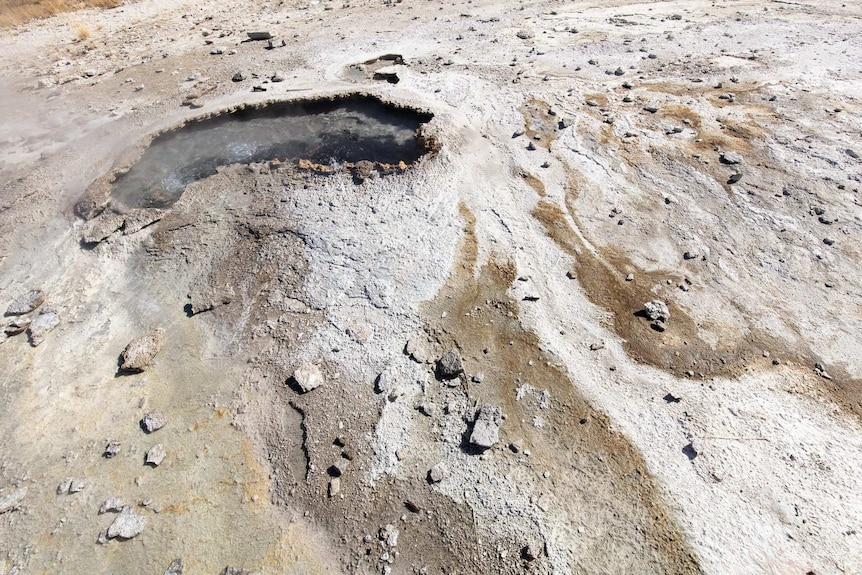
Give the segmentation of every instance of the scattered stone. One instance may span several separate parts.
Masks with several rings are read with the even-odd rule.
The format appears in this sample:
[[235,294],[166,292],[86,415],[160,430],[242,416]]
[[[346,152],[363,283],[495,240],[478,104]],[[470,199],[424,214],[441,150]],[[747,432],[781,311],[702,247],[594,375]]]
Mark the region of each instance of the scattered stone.
[[417,408],[424,416],[432,417],[436,414],[437,408],[436,404],[432,402],[428,401],[423,401],[418,404]]
[[686,251],[683,255],[684,260],[692,260],[697,258],[698,254],[694,252]]
[[860,158],[859,154],[854,150],[849,148],[845,150],[845,153],[852,158],[856,159]]
[[663,301],[658,300],[654,300],[644,304],[644,311],[649,319],[653,321],[657,320],[664,321],[669,321],[669,310],[667,306]]
[[598,102],[595,100],[591,99],[587,99],[585,102],[586,105],[590,107],[596,107],[598,106]]
[[592,343],[590,346],[590,350],[593,351],[597,351],[605,348],[605,343],[603,342],[598,342],[596,343]]
[[482,372],[478,372],[472,376],[471,380],[475,383],[482,383],[484,380],[484,375]]
[[123,510],[127,505],[124,499],[120,497],[112,497],[103,502],[99,509],[99,514],[104,514],[110,512],[119,512]]
[[28,329],[29,339],[31,346],[35,347],[41,344],[44,340],[45,336],[59,324],[59,317],[57,313],[53,312],[47,312],[41,314],[37,317],[29,324]]
[[138,514],[130,507],[125,507],[114,520],[107,530],[107,537],[110,539],[128,540],[140,534],[143,530],[146,524],[146,518]]
[[420,342],[420,341],[414,338],[407,342],[404,350],[407,355],[417,363],[428,363],[429,360],[427,352],[425,348]]
[[294,372],[292,379],[299,388],[302,393],[307,393],[324,384],[324,377],[319,367],[311,362],[303,362]]
[[240,568],[227,566],[222,572],[221,575],[260,575],[260,572],[254,571],[250,571]]
[[743,160],[741,155],[733,152],[722,152],[719,157],[719,161],[724,164],[729,165],[734,165],[741,164]]
[[256,32],[247,32],[248,38],[253,41],[259,41],[268,40],[273,37],[271,33],[267,31],[258,31]]
[[456,348],[452,348],[439,359],[436,366],[436,373],[438,378],[442,380],[451,380],[458,377],[464,371],[460,351]]
[[522,29],[517,32],[516,35],[519,39],[525,40],[534,38],[534,34],[533,32],[528,30]]
[[164,575],[182,575],[184,570],[184,564],[181,558],[177,558],[172,561],[167,569],[164,573]]
[[27,329],[32,321],[32,319],[27,317],[20,317],[11,321],[6,325],[4,329],[4,333],[9,336],[13,336],[21,333]]
[[825,379],[830,380],[832,379],[831,375],[827,372],[824,366],[818,362],[819,363],[815,363],[814,372],[819,376]]
[[271,77],[271,82],[275,83],[279,83],[285,81],[286,78],[283,72],[279,71],[276,71]]
[[834,239],[829,238],[825,238],[822,240],[825,245],[830,246],[834,245],[835,241]]
[[27,487],[23,487],[14,490],[1,498],[0,499],[0,514],[2,514],[12,510],[17,509],[27,493]]
[[111,441],[106,447],[103,455],[106,459],[110,459],[116,456],[120,452],[121,448],[121,444],[115,441]]
[[330,479],[328,486],[328,495],[331,499],[336,496],[340,493],[340,477],[334,477]]
[[499,439],[499,430],[502,420],[502,414],[499,407],[490,405],[484,405],[477,412],[472,432],[469,440],[471,444],[484,448],[489,448],[496,444]]
[[140,424],[143,430],[147,433],[152,433],[164,427],[167,423],[167,417],[162,411],[154,411],[146,414],[141,421]]
[[727,182],[729,184],[734,184],[738,182],[742,179],[743,175],[741,172],[732,173]]
[[616,76],[621,76],[624,74],[624,70],[620,67],[619,67],[612,73]]
[[346,472],[350,465],[350,459],[345,458],[342,456],[337,459],[327,470],[330,476],[335,477],[339,477],[343,476]]
[[235,73],[232,77],[232,81],[235,82],[241,82],[247,79],[248,75],[245,71],[240,70]]
[[133,339],[125,348],[121,355],[121,363],[120,370],[127,372],[141,372],[151,365],[152,361],[159,352],[163,342],[163,335],[164,331],[160,328],[150,334]]
[[83,490],[87,485],[86,479],[80,478],[70,478],[65,479],[57,488],[57,494],[60,495],[77,493]]
[[215,47],[210,51],[210,55],[220,55],[224,54],[224,48],[220,47]]
[[650,113],[657,113],[659,109],[657,106],[651,105],[649,105],[642,108],[646,111]]
[[145,464],[155,466],[159,466],[166,456],[166,451],[163,444],[156,444],[147,451],[145,459]]
[[533,561],[539,558],[543,550],[543,546],[536,541],[532,541],[521,549],[521,557],[525,560],[529,562]]
[[35,310],[43,304],[46,298],[46,293],[41,289],[33,289],[19,296],[10,304],[5,313],[6,316],[16,316],[25,314]]
[[444,462],[440,462],[435,465],[429,470],[428,475],[429,480],[433,483],[438,483],[444,480],[448,475],[448,467]]
[[381,528],[378,535],[381,542],[386,546],[390,548],[396,547],[398,542],[399,532],[392,524],[387,524],[382,528]]
[[629,282],[634,280],[634,274],[632,273],[630,273],[626,275],[625,281]]

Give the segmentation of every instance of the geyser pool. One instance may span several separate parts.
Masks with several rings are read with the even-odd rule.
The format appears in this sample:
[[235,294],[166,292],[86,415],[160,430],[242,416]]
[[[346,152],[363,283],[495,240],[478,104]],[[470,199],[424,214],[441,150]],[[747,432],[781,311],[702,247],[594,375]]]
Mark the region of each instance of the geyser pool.
[[416,137],[416,129],[433,118],[431,114],[389,105],[369,96],[351,95],[328,99],[281,102],[246,107],[191,122],[157,136],[127,172],[118,174],[111,188],[112,198],[129,208],[143,207],[166,208],[176,202],[187,185],[216,173],[217,167],[236,163],[304,159],[320,164],[366,160],[385,164],[412,163],[427,152]]

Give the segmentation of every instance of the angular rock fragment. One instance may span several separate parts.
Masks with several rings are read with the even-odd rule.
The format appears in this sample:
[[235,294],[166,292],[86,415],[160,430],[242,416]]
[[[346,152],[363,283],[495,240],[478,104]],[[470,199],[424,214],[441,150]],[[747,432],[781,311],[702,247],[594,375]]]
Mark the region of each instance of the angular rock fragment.
[[218,307],[229,304],[233,301],[235,294],[231,286],[227,285],[215,288],[209,287],[195,292],[190,295],[191,301],[191,314],[195,315],[203,312],[212,310]]
[[267,31],[252,31],[247,33],[248,38],[253,41],[257,41],[268,40],[272,38],[272,34]]
[[21,502],[26,495],[27,491],[27,487],[23,487],[14,490],[2,497],[0,497],[0,515],[8,511],[13,510],[18,508]]
[[146,518],[136,513],[129,507],[125,507],[114,520],[107,530],[107,538],[112,539],[116,538],[123,540],[128,540],[140,534],[143,530],[146,524]]
[[33,311],[42,305],[46,298],[45,292],[41,289],[33,289],[19,296],[10,304],[5,313],[6,316],[13,316],[22,315]]
[[294,372],[292,379],[299,388],[302,393],[306,393],[321,386],[324,382],[323,374],[318,366],[309,362],[303,362]]
[[106,459],[110,459],[116,456],[120,452],[121,448],[121,444],[115,441],[111,441],[106,447],[103,455]]
[[743,160],[741,155],[733,152],[722,152],[719,156],[719,161],[724,164],[729,165],[734,165],[741,164]]
[[145,459],[145,464],[155,466],[159,466],[166,456],[166,450],[162,444],[156,444],[147,451]]
[[103,502],[99,510],[99,514],[104,514],[110,512],[119,512],[123,510],[127,505],[124,499],[120,497],[112,497]]
[[438,361],[436,367],[436,373],[438,378],[442,380],[450,380],[458,377],[464,370],[460,352],[456,347],[446,352]]
[[28,317],[21,317],[11,321],[5,326],[4,331],[5,335],[12,336],[19,334],[26,330],[32,322],[32,319]]
[[644,311],[648,319],[654,321],[658,320],[664,322],[669,321],[669,311],[667,305],[662,301],[658,300],[654,300],[644,304]]
[[429,480],[433,483],[438,483],[444,480],[448,475],[448,468],[444,462],[440,462],[435,465],[429,470],[428,475]]
[[48,312],[41,314],[31,321],[28,327],[29,338],[31,346],[35,347],[41,344],[44,340],[45,336],[59,324],[59,317],[57,313],[53,312]]
[[58,495],[78,493],[87,487],[87,480],[82,478],[70,478],[65,479],[57,488],[57,493]]
[[339,477],[334,477],[330,479],[328,486],[328,495],[330,498],[335,497],[340,493],[340,484],[341,482]]
[[184,564],[181,558],[177,558],[172,561],[163,575],[182,575],[184,571]]
[[502,420],[502,413],[499,407],[490,405],[486,405],[479,408],[476,415],[472,432],[469,440],[471,444],[483,448],[490,448],[499,441],[499,430]]
[[141,372],[151,365],[152,361],[159,352],[163,342],[163,329],[157,329],[153,333],[133,339],[126,347],[121,355],[121,363],[120,370],[128,372]]
[[166,425],[167,421],[167,417],[162,411],[152,411],[154,412],[147,413],[140,422],[142,429],[147,433],[152,433],[160,429]]

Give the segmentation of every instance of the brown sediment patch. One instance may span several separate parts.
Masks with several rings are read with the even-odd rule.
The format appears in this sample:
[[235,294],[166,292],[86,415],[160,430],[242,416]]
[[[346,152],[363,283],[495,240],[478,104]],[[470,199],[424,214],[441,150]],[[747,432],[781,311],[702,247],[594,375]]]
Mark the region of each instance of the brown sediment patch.
[[526,184],[532,188],[536,192],[538,196],[542,197],[546,197],[546,190],[543,182],[537,177],[522,170],[518,170],[518,174]]
[[558,125],[560,118],[551,114],[552,106],[546,102],[535,99],[530,99],[520,109],[525,121],[525,134],[532,140],[544,147],[550,149],[553,142],[558,136]]
[[667,117],[680,120],[688,120],[689,126],[695,129],[699,129],[701,125],[701,116],[686,106],[673,104],[661,107],[658,114],[663,117]]
[[461,213],[467,223],[460,256],[450,279],[434,300],[425,303],[421,310],[428,334],[440,352],[456,345],[461,351],[468,373],[484,373],[484,383],[467,385],[463,391],[470,405],[490,403],[500,405],[507,416],[501,430],[501,441],[532,451],[528,459],[505,450],[494,455],[499,465],[511,466],[513,472],[541,478],[535,487],[538,506],[547,503],[548,531],[576,534],[580,528],[591,536],[557,541],[557,545],[570,545],[562,550],[572,571],[700,573],[697,559],[663,505],[654,479],[648,474],[643,459],[624,436],[612,430],[608,418],[589,404],[578,392],[575,384],[542,348],[537,335],[523,328],[519,320],[519,304],[507,294],[517,275],[513,263],[491,260],[476,271],[477,249],[473,215],[462,204]]
[[[763,350],[770,350],[781,355],[785,363],[794,363],[807,370],[821,359],[803,344],[795,345],[750,326],[743,317],[734,329],[715,324],[698,324],[685,309],[670,298],[657,296],[654,289],[658,284],[673,289],[687,280],[680,274],[664,270],[650,271],[638,270],[621,250],[613,246],[588,245],[582,238],[583,229],[575,215],[574,203],[578,193],[575,180],[571,180],[566,195],[566,211],[544,199],[533,209],[533,215],[544,227],[549,237],[562,249],[573,257],[573,272],[591,302],[611,312],[612,328],[623,340],[626,351],[635,360],[676,374],[704,378],[718,376],[736,377],[751,367],[766,368],[772,361],[763,357]],[[826,390],[839,405],[862,417],[862,383],[849,377],[840,367],[829,367],[832,380],[811,376],[818,387]],[[645,302],[663,298],[669,307],[671,319],[665,332],[656,332],[646,319],[639,315]],[[701,326],[719,335],[720,343],[714,347],[698,337]],[[628,272],[636,272],[634,281],[624,281]]]

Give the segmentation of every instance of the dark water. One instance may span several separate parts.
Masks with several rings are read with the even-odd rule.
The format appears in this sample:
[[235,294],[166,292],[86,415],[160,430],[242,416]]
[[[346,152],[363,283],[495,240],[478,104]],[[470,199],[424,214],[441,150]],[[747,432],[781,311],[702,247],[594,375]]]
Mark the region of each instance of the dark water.
[[128,207],[169,207],[178,199],[187,185],[216,173],[216,167],[238,163],[252,163],[276,159],[286,161],[302,158],[321,164],[366,160],[392,164],[414,162],[426,152],[416,140],[415,130],[433,117],[429,114],[396,108],[369,97],[350,96],[333,100],[277,103],[258,108],[249,108],[193,122],[157,137],[127,173],[118,175],[112,186],[112,196]]

